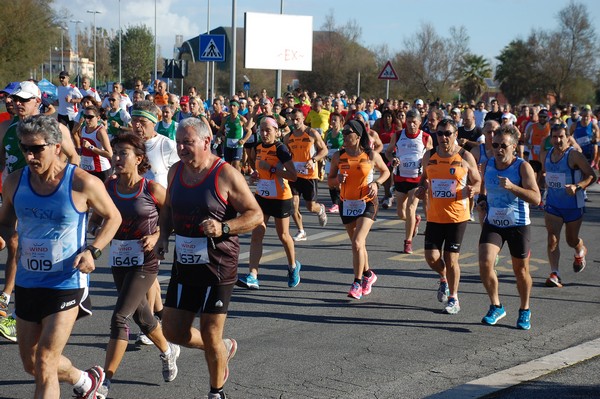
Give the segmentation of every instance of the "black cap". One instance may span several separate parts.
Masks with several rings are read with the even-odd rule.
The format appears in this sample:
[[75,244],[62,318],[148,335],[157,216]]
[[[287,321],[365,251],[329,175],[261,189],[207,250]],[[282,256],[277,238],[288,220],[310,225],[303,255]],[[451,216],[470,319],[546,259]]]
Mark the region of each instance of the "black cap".
[[69,73],[66,71],[62,71],[59,73],[59,77],[69,77]]

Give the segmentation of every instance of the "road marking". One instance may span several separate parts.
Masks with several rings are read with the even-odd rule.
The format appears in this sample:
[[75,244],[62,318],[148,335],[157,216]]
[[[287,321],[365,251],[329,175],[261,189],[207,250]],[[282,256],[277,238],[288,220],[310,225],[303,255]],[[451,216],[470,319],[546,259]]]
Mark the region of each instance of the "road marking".
[[467,383],[443,392],[428,397],[428,399],[458,399],[479,398],[511,387],[519,384],[539,378],[539,377],[600,355],[600,338],[563,350],[516,366]]

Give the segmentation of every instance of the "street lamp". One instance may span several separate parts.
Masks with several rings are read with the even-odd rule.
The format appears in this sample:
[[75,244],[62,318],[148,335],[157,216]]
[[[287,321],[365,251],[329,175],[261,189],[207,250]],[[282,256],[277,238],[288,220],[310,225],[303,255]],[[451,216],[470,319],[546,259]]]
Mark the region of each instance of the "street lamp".
[[68,31],[68,28],[64,27],[65,26],[60,26],[61,32],[61,66],[60,71],[64,70],[69,69],[64,67],[64,31]]
[[119,0],[119,11],[118,16],[119,16],[118,20],[119,28],[119,83],[123,84],[122,83],[122,51],[121,47],[122,39],[121,18],[121,0]]
[[96,80],[97,68],[96,47],[96,38],[97,34],[96,29],[96,14],[102,13],[100,11],[94,10],[87,10],[87,13],[89,13],[93,14],[93,27],[94,33],[93,31],[94,45],[94,89],[97,90],[97,78]]
[[80,68],[79,63],[80,57],[79,53],[78,36],[78,24],[85,22],[82,20],[71,20],[68,22],[75,23],[76,27],[75,32],[76,53],[77,59],[76,57],[77,67],[76,73],[77,79],[77,85],[79,88],[80,84],[79,80],[80,78]]

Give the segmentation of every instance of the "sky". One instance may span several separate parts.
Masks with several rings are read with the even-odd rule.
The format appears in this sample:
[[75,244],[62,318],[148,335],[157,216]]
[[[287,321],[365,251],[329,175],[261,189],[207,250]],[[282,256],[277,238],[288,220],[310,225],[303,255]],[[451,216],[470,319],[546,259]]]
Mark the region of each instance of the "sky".
[[[469,45],[472,53],[486,57],[493,66],[498,62],[494,59],[510,41],[519,38],[525,39],[533,29],[552,29],[557,26],[557,13],[569,5],[569,0],[426,0],[417,1],[397,0],[380,0],[372,3],[362,0],[236,0],[236,27],[243,27],[245,12],[280,13],[282,2],[284,14],[313,16],[313,30],[320,30],[327,16],[332,14],[338,27],[354,19],[363,30],[359,41],[364,47],[372,48],[386,44],[392,54],[402,49],[404,40],[419,31],[423,24],[432,24],[439,36],[448,37],[451,26],[464,26],[470,38]],[[54,0],[53,7],[71,14],[70,19],[83,19],[80,29],[85,25],[92,26],[93,15],[85,10],[101,11],[96,16],[96,25],[108,29],[119,29],[119,3],[121,10],[121,26],[125,29],[129,26],[147,24],[154,31],[155,3],[157,12],[157,40],[163,57],[172,59],[175,35],[182,34],[184,40],[206,33],[208,22],[207,16],[210,3],[210,27],[231,26],[233,0]],[[600,22],[600,8],[597,0],[580,0],[576,2],[586,5],[591,21]],[[76,25],[68,22],[69,33],[74,39]],[[290,31],[282,33],[293,37],[293,26]]]

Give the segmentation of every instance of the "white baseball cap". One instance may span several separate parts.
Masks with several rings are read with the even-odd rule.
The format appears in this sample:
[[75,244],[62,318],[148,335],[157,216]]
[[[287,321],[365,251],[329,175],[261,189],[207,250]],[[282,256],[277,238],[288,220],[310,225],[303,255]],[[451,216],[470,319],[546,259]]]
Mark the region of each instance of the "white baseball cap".
[[22,81],[12,94],[14,96],[19,97],[25,99],[36,98],[41,99],[41,92],[37,85],[30,81]]

